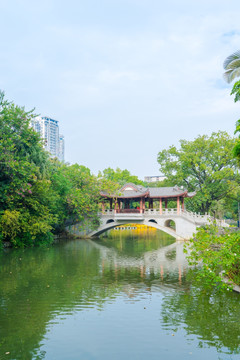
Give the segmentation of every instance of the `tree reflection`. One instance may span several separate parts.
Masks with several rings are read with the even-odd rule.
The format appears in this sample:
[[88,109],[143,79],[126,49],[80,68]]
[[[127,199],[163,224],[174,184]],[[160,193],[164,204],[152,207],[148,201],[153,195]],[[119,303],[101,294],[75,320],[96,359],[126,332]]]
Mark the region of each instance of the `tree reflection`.
[[106,298],[112,297],[118,290],[118,285],[112,281],[107,285],[105,277],[99,277],[100,258],[98,250],[92,247],[89,243],[79,241],[60,247],[56,247],[44,250],[38,249],[17,250],[1,259],[3,264],[0,269],[0,360],[6,352],[10,352],[7,359],[30,359],[38,352],[42,340],[46,333],[46,326],[59,314],[63,315],[71,313],[77,307],[81,312],[81,304],[88,306],[95,306],[101,309]]
[[[116,241],[112,249],[106,248],[101,245],[95,246],[93,242],[87,241],[72,241],[50,249],[16,250],[7,255],[0,255],[0,359],[44,359],[45,353],[40,351],[50,325],[57,321],[63,319],[77,311],[81,311],[87,308],[104,309],[106,301],[111,301],[121,294],[134,302],[142,293],[163,292],[162,328],[168,329],[184,327],[188,335],[195,334],[199,339],[199,347],[204,342],[219,349],[223,346],[227,347],[231,352],[238,352],[239,330],[238,320],[240,313],[239,296],[235,294],[210,294],[196,287],[192,287],[185,277],[185,268],[178,263],[182,259],[178,257],[179,247],[175,253],[174,244],[166,246],[166,253],[162,249],[151,251],[150,242],[147,246],[150,251],[141,258],[127,257],[127,247],[123,257],[116,247]],[[151,262],[156,264],[152,267],[146,266]],[[5,352],[11,353],[4,357]],[[153,250],[156,244],[153,240]]]
[[199,347],[203,347],[204,342],[209,346],[216,347],[218,351],[224,351],[224,347],[231,353],[240,353],[240,325],[238,320],[240,315],[239,294],[225,292],[220,293],[208,292],[203,288],[196,287],[189,284],[184,291],[180,291],[173,294],[168,293],[165,297],[162,306],[162,311],[161,315],[162,319],[163,327],[172,331],[184,328],[188,337],[195,334],[199,340]]
[[[37,249],[15,250],[0,256],[1,265],[0,270],[0,359],[4,358],[5,352],[9,352],[6,359],[39,359],[44,358],[44,353],[40,351],[42,341],[44,341],[49,324],[54,323],[56,317],[61,314],[61,319],[75,311],[80,311],[90,307],[102,310],[107,299],[113,299],[121,292],[131,299],[144,289],[151,289],[152,284],[159,281],[160,274],[148,269],[144,266],[126,267],[117,266],[111,260],[107,261],[102,258],[100,250],[88,241],[73,241],[47,249]],[[165,272],[163,278],[168,279],[169,275]],[[149,242],[147,247],[151,249]],[[155,247],[155,241],[152,246]]]

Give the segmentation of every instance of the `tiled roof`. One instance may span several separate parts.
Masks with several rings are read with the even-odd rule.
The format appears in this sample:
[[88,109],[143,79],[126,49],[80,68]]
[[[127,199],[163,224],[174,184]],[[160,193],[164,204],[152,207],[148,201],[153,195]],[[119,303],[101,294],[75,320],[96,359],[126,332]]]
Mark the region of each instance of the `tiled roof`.
[[173,186],[175,187],[163,187],[153,188],[149,188],[150,196],[151,198],[168,197],[186,196],[187,194],[187,190],[183,188],[179,188],[178,186]]
[[[181,187],[181,188],[177,186],[171,187],[160,187],[146,188],[140,185],[136,185],[131,183],[128,183],[123,186],[119,191],[119,196],[118,194],[117,198],[138,198],[142,197],[157,198],[175,198],[179,196],[188,197],[192,197],[196,194],[195,192],[191,193],[190,193],[185,189]],[[101,192],[102,197],[103,196],[110,197],[115,197],[105,192]]]

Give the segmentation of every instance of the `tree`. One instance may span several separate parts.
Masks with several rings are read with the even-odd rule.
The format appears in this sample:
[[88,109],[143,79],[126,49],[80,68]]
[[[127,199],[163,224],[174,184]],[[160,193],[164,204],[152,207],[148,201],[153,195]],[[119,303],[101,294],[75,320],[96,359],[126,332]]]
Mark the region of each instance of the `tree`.
[[5,100],[4,93],[0,91],[0,238],[4,241],[10,241],[14,247],[29,246],[51,242],[54,234],[64,231],[66,224],[84,223],[89,228],[98,225],[98,205],[100,198],[100,190],[107,188],[115,189],[110,180],[100,179],[93,175],[88,168],[77,164],[71,165],[61,163],[56,159],[50,159],[48,153],[43,149],[42,142],[39,136],[30,126],[30,122],[34,115],[32,111],[26,112],[25,109]]
[[[236,143],[233,149],[233,154],[240,162],[240,118],[236,123],[236,128],[234,134],[238,134],[239,135]],[[236,82],[235,83],[232,89],[231,94],[231,95],[235,95],[234,100],[235,102],[240,101],[240,80]]]
[[224,74],[224,76],[225,80],[229,83],[236,78],[240,76],[240,50],[237,51],[226,58],[223,64],[224,69],[226,70]]
[[[211,287],[216,285],[218,287],[229,287],[222,280],[222,274],[223,274],[233,281],[235,284],[240,285],[240,232],[233,232],[230,230],[225,230],[223,234],[216,225],[210,225],[203,228],[199,228],[195,236],[186,246],[189,254],[188,259],[189,265],[197,267],[197,275],[196,279],[201,283],[204,282]],[[199,263],[201,263],[201,267],[199,269]]]
[[11,242],[14,246],[27,245],[31,245],[37,242],[52,240],[51,230],[56,218],[54,214],[50,212],[49,205],[49,186],[50,182],[46,176],[49,160],[47,153],[43,150],[40,137],[29,125],[31,119],[34,115],[32,111],[26,112],[24,108],[15,105],[5,100],[3,92],[0,92],[0,195],[0,230],[2,238]]
[[121,168],[116,168],[116,170],[113,169],[109,167],[109,168],[103,170],[103,173],[99,172],[99,177],[103,177],[104,179],[109,180],[113,182],[117,183],[122,186],[126,183],[132,183],[142,185],[144,185],[144,182],[137,178],[139,177],[136,176],[131,174],[127,169],[123,170],[119,169]]
[[238,185],[237,162],[232,155],[232,149],[236,143],[236,139],[232,138],[225,132],[219,132],[208,135],[199,136],[193,141],[180,140],[180,147],[178,150],[175,146],[171,146],[168,150],[162,150],[158,155],[158,161],[160,165],[160,170],[167,178],[170,182],[182,186],[187,187],[189,191],[197,191],[196,196],[188,200],[188,206],[191,210],[204,212],[209,212],[213,203],[225,198],[234,191]]
[[[229,56],[228,56],[224,62],[223,66],[226,71],[225,70],[224,76],[225,80],[229,83],[233,81],[236,78],[240,76],[240,50],[237,51]],[[231,95],[235,95],[234,100],[236,102],[240,100],[240,80],[239,80],[237,81],[236,81],[232,88]],[[240,161],[240,136],[239,134],[238,140],[233,149],[233,153],[236,158]],[[240,118],[236,123],[236,127],[235,134],[240,133]]]

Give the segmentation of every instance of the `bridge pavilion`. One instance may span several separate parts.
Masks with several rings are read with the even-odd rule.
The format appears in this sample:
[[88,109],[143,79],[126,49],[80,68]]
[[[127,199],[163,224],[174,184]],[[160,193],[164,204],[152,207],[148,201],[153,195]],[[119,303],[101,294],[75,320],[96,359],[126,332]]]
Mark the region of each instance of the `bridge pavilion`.
[[184,211],[184,199],[188,197],[192,197],[197,193],[190,193],[185,189],[181,188],[177,186],[171,187],[160,187],[146,188],[141,185],[136,185],[132,183],[127,183],[120,189],[117,195],[112,195],[106,192],[101,192],[102,200],[102,210],[104,214],[105,208],[107,203],[109,203],[109,209],[114,211],[116,213],[144,213],[145,209],[153,209],[153,203],[158,201],[159,205],[159,214],[162,215],[163,207],[168,210],[168,201],[176,201],[176,206],[177,212],[179,215],[181,207]]

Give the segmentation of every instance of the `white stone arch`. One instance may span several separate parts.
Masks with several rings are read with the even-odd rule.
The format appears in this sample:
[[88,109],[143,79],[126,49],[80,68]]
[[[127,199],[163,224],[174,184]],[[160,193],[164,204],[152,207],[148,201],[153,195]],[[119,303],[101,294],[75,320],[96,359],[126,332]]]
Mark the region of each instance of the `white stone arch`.
[[[97,229],[91,232],[88,236],[91,237],[97,237],[103,233],[117,226],[120,226],[128,224],[135,224],[137,223],[141,225],[146,225],[157,229],[162,231],[179,240],[183,240],[185,239],[174,230],[172,228],[168,227],[158,224],[156,220],[155,219],[149,219],[151,220],[155,220],[153,223],[153,221],[145,220],[140,222],[136,222],[136,220],[118,221],[114,221],[109,223],[105,222],[105,224],[103,224]],[[110,218],[106,221],[111,220]]]
[[[164,221],[164,226],[168,228],[170,228],[175,231],[176,231],[177,225],[176,220],[174,220],[171,218],[167,219]],[[175,224],[173,225],[175,226],[171,226],[171,223]]]

